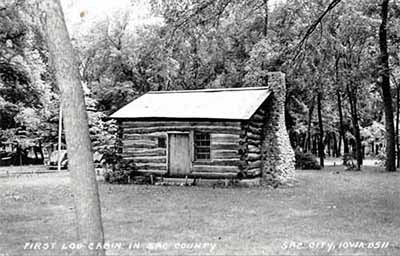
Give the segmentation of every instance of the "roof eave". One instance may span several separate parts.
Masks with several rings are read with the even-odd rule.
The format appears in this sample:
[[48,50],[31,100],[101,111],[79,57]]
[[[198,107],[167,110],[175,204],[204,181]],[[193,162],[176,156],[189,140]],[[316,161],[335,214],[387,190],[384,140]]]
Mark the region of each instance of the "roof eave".
[[252,117],[246,118],[208,118],[188,117],[113,117],[111,116],[107,119],[112,119],[120,121],[127,121],[131,120],[144,121],[172,121],[174,120],[179,121],[188,120],[205,121],[209,120],[216,121],[224,120],[229,121],[247,121]]

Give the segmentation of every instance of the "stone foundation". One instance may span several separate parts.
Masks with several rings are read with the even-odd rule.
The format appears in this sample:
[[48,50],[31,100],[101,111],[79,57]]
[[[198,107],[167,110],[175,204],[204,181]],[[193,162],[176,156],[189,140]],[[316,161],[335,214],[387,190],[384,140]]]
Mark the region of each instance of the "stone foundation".
[[286,183],[294,178],[295,170],[295,155],[290,143],[289,137],[285,123],[285,94],[286,90],[285,81],[285,75],[281,72],[272,72],[268,74],[268,86],[271,90],[273,94],[266,106],[267,119],[265,123],[264,131],[265,137],[263,144],[263,155],[262,183],[276,186],[276,185]]

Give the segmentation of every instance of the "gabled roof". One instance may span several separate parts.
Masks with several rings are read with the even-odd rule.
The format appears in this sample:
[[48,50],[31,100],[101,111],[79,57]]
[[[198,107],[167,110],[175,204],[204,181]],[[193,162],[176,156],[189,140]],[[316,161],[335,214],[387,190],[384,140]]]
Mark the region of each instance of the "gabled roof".
[[265,87],[246,87],[242,88],[208,89],[200,90],[166,91],[151,91],[136,99],[111,115],[110,117],[115,119],[144,118],[188,118],[198,119],[202,118],[207,119],[225,119],[246,120],[250,118],[270,94],[270,90]]

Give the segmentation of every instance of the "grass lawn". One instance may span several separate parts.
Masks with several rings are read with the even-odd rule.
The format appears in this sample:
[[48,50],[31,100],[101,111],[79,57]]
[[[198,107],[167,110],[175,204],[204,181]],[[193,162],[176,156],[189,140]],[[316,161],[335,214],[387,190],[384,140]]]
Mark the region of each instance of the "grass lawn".
[[[361,172],[344,172],[341,167],[332,166],[320,171],[298,171],[298,182],[292,187],[282,187],[277,189],[255,188],[213,188],[205,185],[188,187],[171,186],[123,185],[100,184],[102,211],[106,241],[122,244],[122,249],[107,250],[107,255],[177,255],[385,255],[400,255],[400,173],[380,173],[379,168],[371,167]],[[18,176],[0,178],[0,255],[67,255],[72,250],[62,250],[62,245],[69,245],[75,238],[73,200],[69,188],[69,177],[67,172],[57,173],[26,174]],[[28,242],[55,242],[54,250],[23,249]],[[379,246],[378,242],[389,242],[388,248],[378,249],[368,249],[368,243]],[[201,243],[202,248],[191,249],[181,248],[192,243]],[[330,251],[325,243],[333,243],[334,247]],[[129,244],[141,247],[128,249]],[[351,244],[359,248],[348,248]],[[0,173],[4,172],[7,168],[1,168]]]

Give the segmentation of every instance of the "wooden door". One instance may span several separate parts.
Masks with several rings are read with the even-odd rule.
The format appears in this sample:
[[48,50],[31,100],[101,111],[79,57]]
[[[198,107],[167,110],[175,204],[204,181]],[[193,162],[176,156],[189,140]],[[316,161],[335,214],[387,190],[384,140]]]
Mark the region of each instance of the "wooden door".
[[169,151],[168,153],[169,157],[168,161],[169,165],[169,172],[171,175],[184,176],[190,172],[190,165],[191,165],[189,145],[189,134],[177,133],[175,134],[169,134]]

